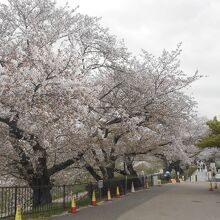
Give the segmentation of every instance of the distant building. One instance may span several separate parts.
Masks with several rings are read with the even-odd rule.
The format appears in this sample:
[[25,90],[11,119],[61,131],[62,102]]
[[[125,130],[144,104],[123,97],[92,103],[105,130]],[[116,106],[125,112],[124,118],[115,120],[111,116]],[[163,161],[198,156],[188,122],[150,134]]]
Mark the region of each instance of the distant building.
[[215,163],[216,171],[219,172],[220,172],[220,158],[216,159],[215,158]]

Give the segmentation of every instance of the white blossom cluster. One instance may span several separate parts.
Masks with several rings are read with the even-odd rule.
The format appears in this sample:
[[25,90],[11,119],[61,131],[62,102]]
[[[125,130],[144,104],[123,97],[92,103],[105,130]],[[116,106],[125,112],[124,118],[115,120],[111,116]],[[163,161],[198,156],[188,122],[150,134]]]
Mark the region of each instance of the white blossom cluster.
[[[185,94],[182,90],[200,77],[197,72],[190,77],[183,73],[180,67],[179,56],[181,52],[180,45],[173,51],[169,52],[164,50],[160,57],[155,57],[144,50],[139,57],[134,57],[126,48],[123,42],[118,40],[99,24],[98,18],[80,14],[66,6],[62,8],[57,8],[55,2],[48,0],[9,0],[7,4],[0,4],[0,141],[1,173],[25,180],[31,186],[38,184],[49,184],[52,176],[68,167],[76,165],[86,169],[96,178],[110,178],[114,175],[117,159],[122,159],[126,162],[131,173],[133,168],[128,166],[131,158],[139,154],[163,154],[170,160],[174,160],[178,157],[189,159],[185,150],[186,146],[191,147],[193,143],[184,142],[189,136],[186,131],[196,120],[194,114],[194,108],[196,104],[193,99]],[[192,133],[192,138],[198,137]]]

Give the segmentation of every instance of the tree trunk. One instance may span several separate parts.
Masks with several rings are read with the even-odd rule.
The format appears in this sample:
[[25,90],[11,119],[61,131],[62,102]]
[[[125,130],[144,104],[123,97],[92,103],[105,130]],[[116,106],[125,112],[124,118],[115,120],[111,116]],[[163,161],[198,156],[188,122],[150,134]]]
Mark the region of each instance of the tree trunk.
[[107,178],[109,179],[113,179],[114,177],[114,170],[115,172],[114,168],[110,167],[108,167],[106,168],[107,172]]
[[111,161],[113,162],[107,167],[106,168],[108,179],[113,179],[114,178],[115,166],[115,161]]
[[169,170],[172,171],[170,170],[175,169],[175,171],[179,171],[181,174],[183,171],[180,166],[180,160],[176,160],[178,161],[173,161],[169,166]]
[[50,193],[51,188],[47,186],[48,187],[44,186],[38,186],[40,187],[35,187],[31,188],[33,189],[33,207],[36,208],[36,207],[48,204],[51,204],[52,203],[52,199],[51,192]]
[[52,203],[52,196],[50,191],[52,187],[49,176],[48,175],[44,175],[39,177],[34,177],[32,182],[30,185],[33,191],[33,207],[35,208],[39,206]]
[[85,163],[85,167],[87,171],[91,174],[93,178],[97,181],[102,179],[100,175],[98,174],[97,173],[91,165],[87,163],[86,165]]
[[127,168],[130,174],[130,175],[135,176],[137,176],[137,172],[134,170],[133,165],[132,163],[127,163]]
[[[51,190],[52,186],[50,181],[50,177],[56,173],[70,166],[82,158],[86,150],[77,154],[76,157],[60,162],[62,163],[56,164],[50,168],[47,167],[47,159],[48,157],[46,149],[41,145],[38,136],[30,132],[24,130],[17,125],[19,118],[19,113],[16,113],[13,118],[9,117],[4,118],[0,117],[0,122],[4,123],[8,125],[9,131],[10,142],[14,150],[17,157],[15,170],[17,171],[19,175],[23,180],[27,181],[29,185],[33,191],[33,208],[38,206],[47,204],[52,202],[52,198],[50,190]],[[25,151],[21,145],[21,140],[26,142],[30,147],[33,150],[34,160],[31,160],[31,156]]]
[[108,176],[107,172],[106,167],[102,166],[99,166],[100,172],[101,170],[102,178],[103,180],[107,180],[108,178]]
[[126,160],[126,164],[128,172],[129,170],[130,175],[134,176],[138,176],[136,171],[134,169],[133,164],[133,160],[129,157],[127,155]]

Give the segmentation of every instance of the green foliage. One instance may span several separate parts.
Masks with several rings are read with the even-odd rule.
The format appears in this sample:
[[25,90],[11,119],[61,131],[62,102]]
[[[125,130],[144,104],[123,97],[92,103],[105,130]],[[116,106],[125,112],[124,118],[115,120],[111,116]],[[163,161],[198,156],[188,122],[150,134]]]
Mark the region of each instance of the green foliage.
[[138,173],[142,171],[144,171],[145,175],[152,174],[152,173],[156,173],[163,167],[159,165],[157,167],[156,165],[154,166],[149,167],[142,163],[138,165],[135,167],[135,169]]
[[210,129],[210,134],[200,140],[197,144],[197,146],[202,148],[211,147],[220,147],[220,121],[218,121],[217,117],[214,117],[213,120],[209,120],[207,123]]
[[145,175],[152,174],[152,173],[156,173],[160,170],[159,169],[158,167],[148,167],[150,168],[141,169],[144,170]]
[[176,171],[173,169],[172,168],[171,174],[171,178],[174,179],[176,178]]
[[197,166],[196,165],[192,165],[186,170],[184,170],[184,175],[187,179],[188,178],[197,170]]

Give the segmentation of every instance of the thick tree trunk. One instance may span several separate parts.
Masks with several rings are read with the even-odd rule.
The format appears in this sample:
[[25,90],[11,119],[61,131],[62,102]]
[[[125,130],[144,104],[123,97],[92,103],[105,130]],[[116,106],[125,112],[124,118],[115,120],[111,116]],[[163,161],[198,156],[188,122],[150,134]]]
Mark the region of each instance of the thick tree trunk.
[[[52,198],[50,190],[51,190],[52,186],[50,181],[50,177],[54,174],[70,166],[81,159],[83,155],[86,150],[83,152],[79,152],[75,157],[54,165],[53,167],[49,168],[47,166],[47,159],[48,157],[46,149],[41,145],[39,139],[36,135],[24,130],[17,125],[19,118],[19,112],[12,118],[4,118],[0,117],[0,122],[7,124],[9,129],[10,142],[18,158],[16,161],[17,166],[15,168],[22,179],[28,182],[29,186],[33,189],[33,208],[42,205],[47,204],[52,202]],[[34,160],[31,160],[31,156],[23,149],[20,143],[21,140],[26,142],[31,148],[33,150]]]
[[34,177],[32,183],[30,183],[30,185],[33,191],[33,207],[35,208],[43,205],[52,203],[52,199],[51,192],[50,192],[52,187],[49,176],[45,175],[38,177]]
[[48,172],[47,163],[47,156],[46,152],[44,153],[42,153],[41,157],[38,158],[38,161],[36,169],[32,179],[30,183],[29,183],[33,190],[33,207],[36,207],[40,205],[42,206],[43,205],[52,203],[52,198],[50,190],[51,190],[52,186],[51,182],[50,181],[50,176]]
[[[17,126],[17,123],[19,119],[19,115],[18,112],[12,120],[5,120],[5,122],[9,127],[9,133],[11,144],[15,151],[19,159],[19,165],[17,168],[19,175],[25,180],[26,180],[33,191],[33,207],[38,207],[36,206],[47,204],[52,202],[52,197],[50,192],[51,188],[50,177],[47,166],[47,153],[45,149],[40,145],[38,137],[31,133],[26,132]],[[24,151],[19,142],[21,140],[25,141],[29,144],[37,158],[35,165],[30,161],[30,156]]]

